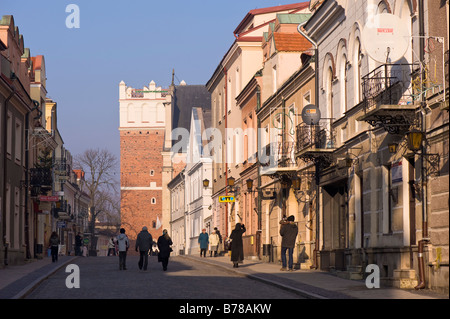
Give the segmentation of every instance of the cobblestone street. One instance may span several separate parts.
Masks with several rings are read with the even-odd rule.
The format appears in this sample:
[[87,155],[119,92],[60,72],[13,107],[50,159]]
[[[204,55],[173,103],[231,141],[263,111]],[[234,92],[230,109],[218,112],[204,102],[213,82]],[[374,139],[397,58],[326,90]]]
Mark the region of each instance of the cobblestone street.
[[26,297],[33,299],[134,299],[148,298],[153,299],[250,299],[285,299],[300,298],[300,296],[266,284],[240,276],[235,273],[216,267],[180,257],[172,257],[169,262],[168,271],[164,272],[156,257],[149,257],[149,266],[147,271],[138,270],[138,256],[127,256],[127,271],[119,271],[118,257],[77,258],[73,263],[79,266],[80,272],[80,288],[74,288],[70,289],[66,287],[66,278],[71,274],[65,272],[66,267],[62,268],[46,280]]

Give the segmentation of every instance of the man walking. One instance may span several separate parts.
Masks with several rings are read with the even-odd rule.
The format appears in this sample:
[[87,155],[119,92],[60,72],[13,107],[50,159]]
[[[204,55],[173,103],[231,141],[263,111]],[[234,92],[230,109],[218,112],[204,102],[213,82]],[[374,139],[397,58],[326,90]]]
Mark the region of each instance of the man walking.
[[145,225],[142,229],[142,231],[138,234],[135,247],[136,253],[139,249],[140,254],[140,258],[138,264],[140,270],[142,270],[146,271],[147,270],[148,262],[148,253],[152,246],[153,240],[152,236],[148,231],[148,229]]
[[292,215],[287,218],[287,221],[281,221],[280,235],[282,236],[281,251],[282,266],[281,271],[286,271],[286,263],[287,265],[286,256],[286,251],[288,251],[289,257],[289,271],[293,271],[293,251],[295,246],[295,242],[298,232],[298,226],[294,221],[295,217]]
[[206,257],[206,250],[208,249],[209,241],[209,237],[207,233],[205,228],[203,228],[201,233],[198,238],[199,248],[200,246],[200,258],[203,254],[204,257]]
[[82,238],[80,233],[79,231],[75,237],[75,256],[80,256],[82,255],[81,251],[82,243]]
[[129,242],[128,238],[125,234],[125,229],[121,227],[120,232],[120,233],[117,237],[118,246],[119,254],[119,270],[126,270],[126,259],[127,251],[129,247]]

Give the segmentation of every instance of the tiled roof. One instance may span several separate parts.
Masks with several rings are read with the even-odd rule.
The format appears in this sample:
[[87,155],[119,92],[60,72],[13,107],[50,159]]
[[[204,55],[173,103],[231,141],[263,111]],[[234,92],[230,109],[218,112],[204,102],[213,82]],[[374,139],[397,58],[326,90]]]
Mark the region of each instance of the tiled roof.
[[234,34],[239,35],[237,34],[241,33],[243,27],[256,15],[264,14],[274,12],[284,11],[288,10],[292,10],[292,12],[291,13],[308,8],[309,4],[309,2],[303,2],[301,3],[297,3],[277,6],[250,10],[234,31]]
[[34,70],[38,70],[42,68],[43,55],[39,55],[35,57],[31,57],[33,64],[33,68]]
[[301,52],[309,50],[312,46],[310,42],[305,38],[301,35],[297,33],[282,33],[274,32],[273,35],[277,51],[293,51],[297,52],[297,51]]

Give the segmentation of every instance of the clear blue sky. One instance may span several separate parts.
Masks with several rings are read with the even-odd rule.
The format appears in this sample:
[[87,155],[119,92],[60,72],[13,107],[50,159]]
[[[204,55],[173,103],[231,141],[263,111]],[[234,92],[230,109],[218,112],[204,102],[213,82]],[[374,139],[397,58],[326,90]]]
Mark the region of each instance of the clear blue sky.
[[[67,148],[74,156],[89,148],[107,148],[119,158],[119,118],[118,85],[122,79],[129,86],[141,88],[152,80],[165,88],[170,84],[173,67],[176,74],[176,82],[184,80],[189,84],[205,84],[234,40],[233,31],[249,11],[253,9],[293,3],[302,1],[264,0],[188,0],[168,0],[164,1],[142,0],[123,1],[89,0],[0,0],[0,15],[13,15],[15,22],[24,38],[25,47],[30,48],[32,56],[44,55],[47,69],[47,94],[58,103],[58,115],[59,129]],[[80,29],[70,29],[66,28],[66,6],[72,3],[78,5],[80,12]]]

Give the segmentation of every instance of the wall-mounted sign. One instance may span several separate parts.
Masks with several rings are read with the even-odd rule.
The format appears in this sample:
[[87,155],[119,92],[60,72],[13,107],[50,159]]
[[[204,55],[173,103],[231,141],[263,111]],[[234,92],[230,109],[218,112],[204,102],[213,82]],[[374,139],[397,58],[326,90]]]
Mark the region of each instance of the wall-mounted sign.
[[402,182],[402,161],[397,161],[399,162],[392,163],[391,166],[391,182],[394,183]]
[[55,202],[59,201],[59,196],[48,196],[40,195],[39,197],[39,201],[48,202]]
[[233,196],[220,196],[219,198],[219,202],[235,202],[235,197]]

